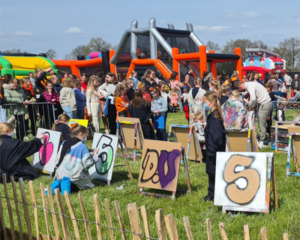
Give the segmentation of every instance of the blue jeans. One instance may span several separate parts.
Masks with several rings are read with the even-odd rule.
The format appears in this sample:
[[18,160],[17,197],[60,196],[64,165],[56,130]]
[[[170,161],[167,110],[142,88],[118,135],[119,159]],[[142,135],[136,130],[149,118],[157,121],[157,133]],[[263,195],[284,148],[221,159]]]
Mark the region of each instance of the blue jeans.
[[63,107],[63,109],[64,113],[65,113],[72,119],[77,119],[77,117],[75,113],[71,110],[71,107],[67,106],[68,107]]
[[8,117],[7,113],[7,109],[2,108],[2,106],[0,106],[0,122],[3,122],[1,121],[6,122],[7,122]]

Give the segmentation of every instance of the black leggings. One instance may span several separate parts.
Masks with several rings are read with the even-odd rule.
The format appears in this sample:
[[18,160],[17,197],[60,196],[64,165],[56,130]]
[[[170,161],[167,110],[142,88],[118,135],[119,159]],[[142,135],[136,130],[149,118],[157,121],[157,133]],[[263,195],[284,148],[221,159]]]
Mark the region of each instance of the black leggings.
[[110,133],[110,134],[114,134],[115,136],[116,132],[116,119],[117,115],[116,111],[117,112],[116,108],[114,104],[111,104],[111,99],[109,99],[108,110],[108,117],[107,115],[109,125]]
[[212,198],[214,198],[215,179],[216,167],[216,156],[208,156],[206,153],[206,172],[208,176],[209,184],[208,191],[208,195]]

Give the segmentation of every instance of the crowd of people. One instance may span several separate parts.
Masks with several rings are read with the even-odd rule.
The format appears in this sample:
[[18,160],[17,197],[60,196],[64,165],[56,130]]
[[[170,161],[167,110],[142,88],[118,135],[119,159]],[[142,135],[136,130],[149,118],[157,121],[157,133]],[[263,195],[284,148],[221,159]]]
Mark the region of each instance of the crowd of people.
[[[215,78],[212,73],[204,71],[202,78],[197,76],[191,67],[183,79],[178,79],[178,73],[174,71],[168,81],[161,76],[157,77],[154,70],[147,69],[140,81],[137,77],[137,72],[133,71],[130,77],[119,82],[113,72],[106,73],[104,80],[95,75],[89,76],[82,74],[81,78],[66,73],[61,80],[50,67],[45,71],[38,69],[27,77],[20,80],[12,78],[8,73],[1,77],[0,84],[0,143],[1,171],[11,175],[15,175],[16,180],[21,176],[26,179],[37,178],[36,174],[29,170],[18,172],[16,166],[10,161],[14,156],[8,154],[6,150],[14,146],[13,152],[18,152],[18,165],[29,166],[26,158],[42,145],[43,133],[30,142],[22,142],[31,134],[34,138],[36,134],[36,120],[40,119],[40,127],[61,131],[64,141],[60,148],[57,161],[56,179],[70,177],[73,189],[85,189],[93,186],[87,171],[97,160],[97,152],[89,153],[85,143],[88,133],[87,128],[79,125],[68,126],[70,119],[88,119],[92,124],[96,132],[100,132],[100,123],[103,122],[105,133],[116,134],[116,123],[119,117],[128,117],[139,118],[144,138],[165,141],[167,140],[166,127],[166,122],[168,115],[178,111],[184,111],[187,120],[187,124],[195,127],[200,144],[204,154],[209,182],[208,194],[204,200],[214,200],[214,190],[216,155],[217,151],[225,151],[226,145],[226,129],[234,129],[253,128],[254,120],[257,116],[260,133],[259,149],[264,147],[267,139],[266,133],[270,134],[270,129],[272,122],[272,108],[277,108],[276,120],[284,120],[284,111],[286,107],[286,98],[290,98],[287,90],[292,89],[292,100],[297,101],[300,96],[300,86],[297,74],[293,80],[278,74],[269,74],[263,80],[258,72],[254,72],[240,79],[236,71],[230,76],[224,72]],[[16,121],[16,130],[17,140],[12,138],[14,134],[14,127],[10,124]],[[49,80],[45,77],[48,72],[51,76]]]

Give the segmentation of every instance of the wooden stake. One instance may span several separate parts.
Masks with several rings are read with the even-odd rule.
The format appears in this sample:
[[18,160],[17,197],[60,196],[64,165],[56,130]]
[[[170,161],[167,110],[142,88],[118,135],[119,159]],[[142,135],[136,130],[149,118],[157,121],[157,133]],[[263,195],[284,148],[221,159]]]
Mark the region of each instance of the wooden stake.
[[244,225],[244,240],[250,240],[249,227],[248,225]]
[[[137,205],[136,203],[129,203],[127,206],[128,213],[131,227],[131,231],[136,233],[138,234],[142,234],[142,230]],[[133,236],[133,240],[138,240],[142,239],[142,236],[136,235],[137,234],[132,234]]]
[[118,201],[114,201],[115,208],[117,215],[117,216],[119,223],[121,231],[122,240],[126,240],[127,239],[126,237],[124,223],[121,212],[120,207],[118,203]]
[[157,211],[156,209],[156,213],[155,217],[157,226],[158,235],[159,239],[163,240],[167,240],[167,237],[165,225],[163,217],[163,211],[162,209],[158,209]]
[[98,202],[98,195],[96,194],[94,194],[94,199],[95,215],[95,220],[97,225],[96,226],[97,230],[97,234],[98,240],[102,240],[101,234],[100,221],[99,207]]
[[28,208],[26,196],[24,187],[24,183],[22,178],[19,178],[19,185],[21,194],[22,202],[23,202],[24,216],[26,223],[28,235],[28,239],[31,240],[33,239],[32,235],[31,220],[30,220]]
[[50,234],[49,222],[48,217],[48,212],[47,207],[48,209],[47,202],[47,201],[45,193],[45,189],[43,183],[40,183],[40,188],[41,192],[42,202],[44,210],[44,214],[46,227],[47,235],[47,240],[50,240],[51,239]]
[[1,226],[0,237],[2,237],[1,233],[2,234],[3,232],[4,239],[8,239],[7,231],[3,215],[3,210],[2,199],[1,192],[0,195],[0,220]]
[[275,168],[274,157],[272,160],[272,173],[271,178],[272,176],[273,193],[274,197],[275,207],[278,208],[278,203],[277,192],[276,181],[276,177]]
[[144,229],[145,227],[145,234],[147,238],[150,238],[151,237],[150,234],[149,224],[148,221],[146,208],[145,206],[141,206],[141,213],[143,221]]
[[167,229],[170,239],[171,240],[176,240],[180,239],[178,237],[178,232],[175,219],[173,215],[174,214],[170,214],[166,216],[165,217],[165,221]]
[[39,228],[38,219],[38,212],[35,196],[34,192],[33,183],[32,181],[29,181],[29,188],[31,196],[31,198],[34,210],[34,216],[36,231],[36,236],[37,240],[41,239],[40,238]]
[[59,235],[60,237],[60,232],[59,230],[58,223],[55,212],[54,203],[52,193],[51,187],[52,186],[48,185],[48,194],[50,209],[52,213],[52,218],[54,230],[55,231],[56,239],[58,240],[60,239]]
[[288,233],[284,233],[283,236],[283,240],[289,240]]
[[221,234],[222,240],[228,240],[227,237],[225,229],[224,223],[220,223],[219,225],[219,229]]
[[212,240],[212,234],[211,225],[211,221],[208,217],[206,220],[207,230],[207,234],[208,240]]
[[65,200],[72,220],[72,221],[75,234],[75,236],[76,240],[79,240],[80,239],[80,235],[76,219],[73,208],[72,207],[71,200],[70,202],[69,196],[66,190],[64,193]]
[[110,227],[109,232],[110,230],[110,234],[111,240],[114,240],[114,235],[112,227],[112,223],[111,216],[109,208],[109,203],[107,198],[105,198],[105,206],[107,214],[108,222],[108,226]]
[[61,197],[61,194],[59,190],[57,189],[55,189],[55,195],[58,208],[60,215],[59,215],[63,231],[64,237],[65,239],[70,240],[71,240],[70,232],[69,229],[66,217],[63,215],[65,215],[65,211],[63,205]]
[[267,236],[266,229],[264,226],[262,229],[261,227],[261,234],[262,240],[267,240]]
[[187,233],[188,240],[194,240],[191,229],[189,220],[188,216],[184,216],[186,217],[183,217],[184,226]]
[[82,213],[83,218],[84,220],[84,224],[86,232],[87,238],[88,240],[92,240],[92,239],[89,226],[87,217],[85,207],[83,201],[82,196],[79,192],[78,195],[79,200]]
[[2,174],[3,183],[4,187],[4,192],[6,200],[8,213],[9,217],[11,232],[11,234],[12,240],[15,240],[17,236],[16,235],[14,224],[13,216],[12,212],[12,208],[10,202],[8,193],[6,177],[6,173]]
[[10,180],[12,185],[13,192],[15,203],[17,219],[18,219],[19,233],[20,240],[23,240],[24,239],[23,234],[22,222],[19,209],[18,198],[17,194],[16,187],[14,179],[14,176],[10,176]]

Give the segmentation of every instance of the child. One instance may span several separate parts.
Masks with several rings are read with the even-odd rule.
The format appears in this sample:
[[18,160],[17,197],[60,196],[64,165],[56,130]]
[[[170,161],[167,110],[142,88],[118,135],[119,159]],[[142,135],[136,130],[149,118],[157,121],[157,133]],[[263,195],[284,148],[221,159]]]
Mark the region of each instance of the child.
[[133,79],[131,78],[126,79],[124,82],[123,81],[125,88],[126,94],[129,101],[133,100],[134,96],[133,97],[134,92],[134,88],[135,84]]
[[48,81],[46,85],[46,89],[43,93],[42,99],[43,98],[44,98],[46,103],[47,102],[52,103],[54,110],[55,115],[53,117],[53,111],[52,106],[48,104],[48,105],[44,106],[46,107],[44,112],[43,115],[45,115],[45,127],[46,129],[50,129],[54,122],[62,112],[62,110],[60,104],[60,98],[58,94],[54,89],[53,83],[50,81]]
[[117,110],[117,118],[120,117],[127,117],[128,115],[128,107],[129,103],[127,98],[125,95],[125,86],[122,84],[118,84],[115,91],[114,96],[115,105]]
[[[164,121],[165,115],[168,109],[166,100],[165,99],[161,97],[161,94],[159,89],[158,87],[154,89],[150,89],[153,97],[153,100],[151,104],[151,112],[153,113],[154,127],[156,130],[156,135],[158,139],[158,140],[167,141],[167,137],[165,127]],[[175,93],[178,98],[176,91]]]
[[68,77],[64,80],[60,94],[60,103],[63,110],[71,119],[76,119],[77,117],[77,108],[75,94],[73,90],[74,86],[74,82],[73,78],[69,77]]
[[221,107],[229,98],[229,97],[231,90],[229,85],[222,85],[220,88],[220,92],[221,96],[220,101]]
[[130,103],[128,108],[130,116],[134,118],[139,118],[140,120],[141,125],[143,133],[145,139],[155,139],[155,136],[153,128],[151,124],[150,125],[151,106],[150,102],[145,100],[143,97],[142,92],[139,88],[134,91],[134,98]]
[[[161,97],[162,97],[166,100],[167,104],[168,107],[170,103],[170,98],[168,94],[167,94],[165,90],[166,88],[166,83],[164,81],[160,81],[158,84],[158,86],[161,92]],[[165,114],[165,130],[166,128],[166,123],[168,110]]]
[[41,134],[36,138],[28,142],[24,142],[13,138],[14,134],[14,128],[11,124],[5,123],[0,123],[0,169],[0,174],[1,176],[0,181],[2,184],[2,174],[5,173],[7,182],[10,182],[10,176],[14,176],[14,180],[17,181],[20,177],[24,180],[33,180],[39,176],[31,165],[26,158],[32,155],[38,151],[43,144],[41,140],[44,138],[44,134]]
[[285,113],[284,115],[286,105],[287,105],[285,101],[286,100],[280,100],[280,103],[279,101],[278,106],[276,112],[276,117],[277,121],[285,121]]
[[[34,91],[33,86],[29,78],[22,78],[22,86],[28,101],[31,102],[36,102],[35,95]],[[35,136],[36,134],[36,124],[35,113],[35,109],[33,105],[28,105],[27,108],[31,124],[31,132],[32,136]],[[29,121],[27,118],[25,121],[26,130],[28,134],[29,128]]]
[[71,125],[72,135],[70,139],[63,142],[60,147],[57,157],[56,162],[57,162],[55,175],[54,180],[62,180],[64,176],[69,178],[71,182],[71,192],[75,191],[88,189],[94,187],[94,185],[91,181],[90,175],[88,170],[96,163],[99,161],[98,155],[99,149],[94,150],[94,152],[90,153],[87,146],[84,144],[86,141],[88,133],[88,129],[85,127],[76,123]]
[[246,111],[244,105],[239,101],[240,95],[239,91],[235,89],[232,93],[231,97],[222,105],[222,110],[224,121],[224,125],[226,129],[235,129],[240,130],[243,128],[244,124],[244,120],[246,113]]
[[199,142],[205,142],[205,135],[204,131],[206,123],[205,124],[205,119],[203,114],[199,112],[198,112],[193,115],[193,124],[195,127],[197,135]]
[[173,107],[172,111],[176,113],[176,111],[178,104],[179,97],[178,96],[177,89],[175,88],[173,88],[171,94],[170,99],[171,97],[171,103],[173,106]]
[[10,109],[10,114],[15,116],[15,117],[17,124],[17,137],[19,140],[23,140],[26,135],[26,132],[24,115],[27,114],[27,110],[24,106],[28,104],[28,102],[27,98],[23,90],[20,86],[20,81],[17,79],[11,79],[9,88],[5,88],[4,91],[4,102],[9,103],[7,104],[12,104],[9,109]]
[[60,92],[62,88],[60,84],[58,84],[59,79],[58,78],[56,75],[52,75],[50,78],[50,80],[53,84],[54,89],[58,94],[59,96],[60,94]]
[[204,201],[214,201],[214,195],[216,164],[216,153],[222,151],[220,152],[225,152],[226,142],[226,131],[224,127],[223,120],[220,103],[218,99],[218,94],[214,92],[207,92],[204,96],[203,101],[204,99],[204,109],[211,112],[207,118],[207,123],[205,129],[205,135],[206,157],[206,172],[208,175],[209,184],[208,191],[208,196],[204,197]]
[[216,80],[214,80],[210,82],[209,85],[209,90],[212,91],[216,92],[220,97],[220,83]]
[[[276,94],[272,91],[273,87],[272,83],[268,82],[265,85],[265,87],[268,92],[272,102],[274,102],[276,100],[275,95]],[[268,135],[269,135],[269,139],[271,139],[271,130],[272,122],[272,118],[273,106],[272,109],[269,114],[269,117],[267,119],[267,127],[266,127]]]
[[143,98],[147,101],[151,102],[152,100],[151,96],[150,95],[146,90],[145,84],[141,82],[139,82],[138,85],[138,89],[140,89],[143,95]]
[[183,92],[184,92],[182,96],[183,96],[183,101],[184,103],[188,101],[188,95],[189,97],[188,90],[189,89],[184,89]]
[[69,125],[70,117],[66,114],[63,113],[58,116],[58,120],[56,120],[52,127],[53,132],[54,131],[57,131],[62,133],[62,136],[63,140],[68,140],[71,136],[71,131],[68,125]]
[[83,91],[80,90],[82,89],[81,84],[79,80],[75,80],[74,85],[73,92],[74,90],[76,100],[77,110],[77,118],[80,119],[84,119],[84,109],[86,105],[86,99]]
[[89,83],[86,94],[86,104],[87,108],[88,116],[92,116],[92,122],[96,132],[99,132],[100,128],[100,112],[102,112],[102,106],[100,103],[100,93],[98,90],[98,89],[100,85],[100,79],[93,75],[93,76],[90,77],[89,82]]

